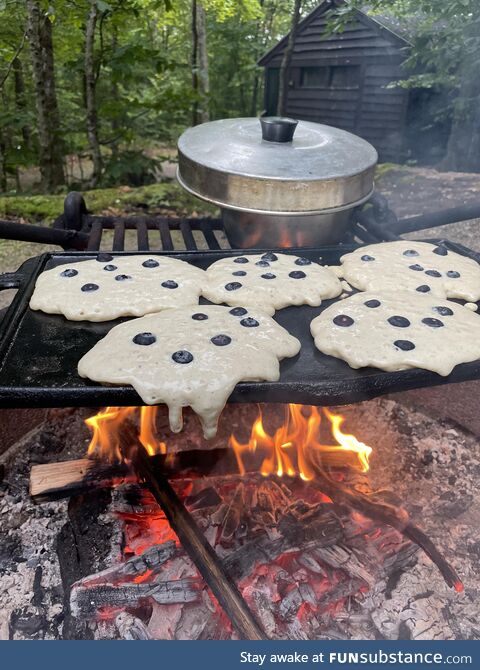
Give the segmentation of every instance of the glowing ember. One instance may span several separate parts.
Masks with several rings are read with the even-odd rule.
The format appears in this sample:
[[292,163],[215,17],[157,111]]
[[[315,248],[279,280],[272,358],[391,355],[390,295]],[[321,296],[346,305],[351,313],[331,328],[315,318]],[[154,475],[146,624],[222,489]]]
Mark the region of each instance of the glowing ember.
[[[345,464],[353,465],[365,473],[369,467],[368,460],[372,449],[360,441],[353,435],[345,433],[340,429],[345,419],[342,415],[334,414],[325,408],[307,407],[290,403],[285,409],[286,413],[284,423],[271,435],[265,431],[261,410],[252,427],[248,443],[241,443],[233,434],[230,438],[230,445],[233,447],[241,475],[246,471],[243,455],[259,452],[264,455],[260,470],[261,474],[265,476],[275,474],[280,477],[285,474],[291,476],[299,475],[305,482],[315,477],[312,461],[322,462],[322,455],[335,454],[339,455],[338,466],[342,466],[342,456],[345,456]],[[320,429],[322,418],[322,412],[329,421],[331,433],[337,444],[321,444],[320,439]],[[354,456],[353,464],[348,456]]]

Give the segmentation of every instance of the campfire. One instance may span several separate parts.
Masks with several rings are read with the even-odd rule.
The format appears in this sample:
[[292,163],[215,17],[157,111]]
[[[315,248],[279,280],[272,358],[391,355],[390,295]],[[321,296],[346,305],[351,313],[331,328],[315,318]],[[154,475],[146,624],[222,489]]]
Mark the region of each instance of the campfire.
[[157,407],[109,407],[85,421],[93,433],[86,458],[68,472],[57,463],[57,476],[35,489],[38,473],[32,473],[32,494],[39,499],[77,486],[113,487],[113,510],[121,522],[123,536],[121,560],[100,573],[86,577],[73,585],[69,601],[74,617],[133,626],[140,637],[214,639],[244,638],[315,639],[326,637],[332,624],[361,603],[375,583],[415,564],[420,546],[437,565],[448,585],[459,591],[464,587],[451,567],[408,515],[392,491],[372,491],[368,472],[372,449],[346,430],[344,416],[327,409],[290,404],[285,406],[283,419],[268,406],[261,408],[252,423],[233,432],[224,448],[174,451],[156,434]]

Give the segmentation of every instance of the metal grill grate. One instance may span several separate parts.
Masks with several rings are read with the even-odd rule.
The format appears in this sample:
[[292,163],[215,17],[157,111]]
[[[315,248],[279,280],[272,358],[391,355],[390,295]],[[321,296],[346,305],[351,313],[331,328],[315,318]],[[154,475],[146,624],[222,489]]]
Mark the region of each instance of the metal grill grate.
[[97,251],[108,243],[111,250],[115,252],[122,251],[128,248],[128,231],[135,233],[130,241],[133,249],[140,251],[171,251],[183,248],[189,251],[206,250],[217,250],[229,247],[221,219],[203,218],[139,217],[129,217],[95,216],[85,215],[81,232],[88,233],[87,251]]
[[[128,217],[106,216],[95,216],[88,213],[84,199],[80,193],[72,192],[65,199],[64,212],[54,223],[52,228],[0,220],[0,238],[57,245],[66,250],[96,251],[100,249],[116,252],[125,251],[202,251],[236,248],[229,241],[221,219],[215,218],[188,218],[160,216],[134,216]],[[363,207],[353,210],[350,228],[341,243],[371,243],[400,239],[402,234],[462,221],[480,218],[480,202],[468,205],[399,220],[384,197],[375,193]]]

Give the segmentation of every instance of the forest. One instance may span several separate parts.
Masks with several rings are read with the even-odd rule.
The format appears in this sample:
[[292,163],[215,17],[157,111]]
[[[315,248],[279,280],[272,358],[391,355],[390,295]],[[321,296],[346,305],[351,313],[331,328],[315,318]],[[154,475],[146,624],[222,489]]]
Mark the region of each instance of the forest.
[[[263,69],[257,66],[258,59],[292,28],[293,39],[298,22],[319,3],[315,0],[50,0],[0,0],[0,192],[13,193],[35,190],[53,194],[69,188],[148,184],[159,179],[161,161],[174,155],[175,140],[186,127],[215,118],[259,115],[263,110]],[[415,37],[409,59],[410,71],[396,86],[442,88],[449,92],[437,114],[450,119],[451,129],[445,168],[480,172],[480,12],[478,0],[373,0],[369,2],[370,12],[387,12],[415,23]],[[365,5],[357,1],[332,3],[331,30],[341,32],[353,8]],[[39,167],[38,177],[26,183],[22,176]],[[284,78],[288,76],[288,48],[282,67]]]

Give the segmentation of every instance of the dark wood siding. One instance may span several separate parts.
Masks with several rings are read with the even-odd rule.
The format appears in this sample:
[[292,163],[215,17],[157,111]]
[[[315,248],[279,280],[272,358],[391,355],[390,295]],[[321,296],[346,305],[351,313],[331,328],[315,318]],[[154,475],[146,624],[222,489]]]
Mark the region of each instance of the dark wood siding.
[[[292,58],[290,82],[287,104],[287,114],[293,117],[332,125],[355,133],[371,142],[378,150],[381,160],[399,160],[402,156],[408,94],[405,89],[389,87],[391,83],[403,77],[401,65],[407,54],[405,42],[379,25],[358,13],[358,19],[346,26],[342,33],[325,36],[327,21],[321,10],[316,10],[299,30]],[[328,86],[320,87],[301,85],[306,79],[302,74],[302,68],[320,67],[355,66],[355,82],[343,87]],[[267,86],[269,94],[266,104],[267,114],[275,113],[275,92],[268,74],[269,69],[280,67],[284,46],[282,42],[260,61],[267,69]]]

